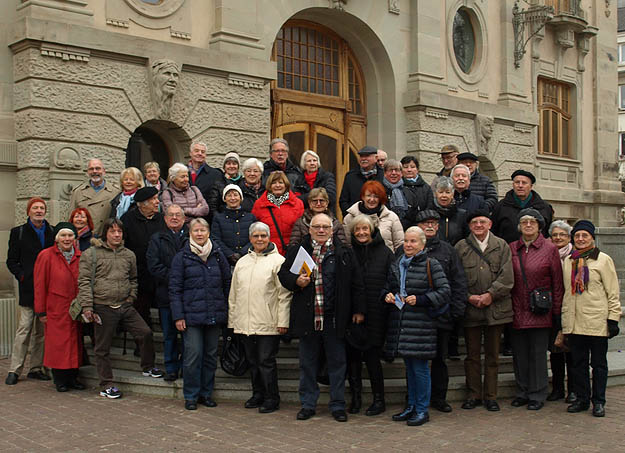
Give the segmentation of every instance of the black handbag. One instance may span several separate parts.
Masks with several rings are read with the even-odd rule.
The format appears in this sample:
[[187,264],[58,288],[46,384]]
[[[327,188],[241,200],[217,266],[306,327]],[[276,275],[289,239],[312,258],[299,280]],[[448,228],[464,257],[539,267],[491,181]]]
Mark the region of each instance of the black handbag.
[[244,346],[240,336],[235,334],[232,329],[226,329],[223,333],[223,342],[220,360],[221,367],[225,373],[238,377],[245,374],[250,366],[245,354]]
[[[546,315],[552,309],[552,296],[551,289],[547,288],[536,288],[529,291],[529,298],[530,310],[534,315],[541,316]],[[528,287],[522,257],[523,252],[521,251],[518,255],[523,280],[526,288]]]

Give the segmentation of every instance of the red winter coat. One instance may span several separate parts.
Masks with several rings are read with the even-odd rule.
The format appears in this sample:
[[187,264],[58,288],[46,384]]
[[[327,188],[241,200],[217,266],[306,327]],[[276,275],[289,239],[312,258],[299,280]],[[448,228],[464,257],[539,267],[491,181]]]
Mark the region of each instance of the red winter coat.
[[261,197],[255,202],[252,213],[258,221],[265,223],[269,226],[271,240],[277,247],[280,254],[284,256],[286,252],[285,247],[283,247],[274,222],[271,215],[270,210],[272,210],[277,222],[285,244],[288,246],[293,226],[298,219],[304,214],[304,206],[302,201],[290,190],[288,199],[279,207],[270,202],[267,197],[268,192],[263,193]]
[[[510,243],[515,283],[511,293],[513,305],[513,328],[517,329],[536,328],[552,328],[552,315],[560,315],[564,290],[562,268],[557,246],[540,235],[529,247],[527,253],[525,245],[522,239]],[[552,310],[545,315],[537,316],[530,311],[529,298],[529,291],[538,288],[550,288],[552,292]],[[519,260],[519,253],[523,253],[523,263],[528,285],[525,286],[522,275]]]
[[44,366],[57,369],[74,369],[80,367],[82,360],[82,327],[79,322],[72,320],[68,312],[71,301],[78,295],[78,285],[79,261],[81,254],[80,250],[75,247],[75,253],[69,265],[56,244],[40,252],[37,258],[34,270],[34,305],[35,313],[46,313],[47,319],[44,329]]

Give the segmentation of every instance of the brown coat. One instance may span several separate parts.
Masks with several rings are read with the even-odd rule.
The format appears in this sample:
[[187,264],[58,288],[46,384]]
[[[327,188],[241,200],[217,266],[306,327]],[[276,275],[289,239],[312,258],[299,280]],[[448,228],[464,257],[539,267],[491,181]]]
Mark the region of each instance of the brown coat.
[[91,215],[94,226],[94,232],[97,236],[101,234],[104,221],[109,217],[111,210],[111,201],[120,191],[118,186],[110,182],[105,182],[105,186],[97,192],[92,188],[89,181],[82,183],[74,189],[71,195],[69,208],[70,212],[79,207],[86,208]]

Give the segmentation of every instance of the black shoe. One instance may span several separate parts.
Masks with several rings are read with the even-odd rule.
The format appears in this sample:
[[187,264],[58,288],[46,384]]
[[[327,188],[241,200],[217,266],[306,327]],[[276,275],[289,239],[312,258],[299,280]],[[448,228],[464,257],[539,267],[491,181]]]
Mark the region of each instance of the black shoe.
[[263,397],[260,395],[254,395],[246,401],[244,405],[245,409],[252,409],[261,407],[263,403]]
[[517,397],[512,400],[511,405],[514,407],[519,407],[527,405],[530,401],[529,399],[521,397]]
[[512,348],[510,347],[504,347],[502,354],[504,356],[509,357],[513,356]]
[[195,401],[189,400],[185,400],[185,404],[184,406],[186,410],[196,410],[197,408],[197,404]]
[[351,402],[348,408],[348,412],[351,414],[356,414],[360,412],[362,404],[362,400],[361,393],[360,391],[355,391],[355,389],[352,393],[352,397]]
[[141,355],[141,353],[139,347],[137,346],[134,350],[133,355],[136,357],[140,357]]
[[420,426],[428,422],[429,420],[429,413],[427,412],[414,412],[412,416],[411,417],[407,419],[406,424],[409,426]]
[[478,399],[468,398],[461,406],[461,408],[464,409],[471,410],[478,406],[480,406],[482,403],[480,399]]
[[567,412],[572,413],[576,413],[588,410],[589,408],[589,403],[585,403],[579,400],[578,400],[567,407]]
[[264,403],[259,407],[258,412],[261,413],[271,413],[278,410],[280,405],[279,402],[273,402],[267,401],[269,402]]
[[496,411],[500,411],[500,408],[496,400],[484,400],[484,405],[487,410],[495,412]]
[[51,379],[49,376],[40,370],[36,371],[32,371],[27,374],[27,378],[39,380],[44,381],[50,381]]
[[69,387],[67,385],[63,384],[57,384],[56,387],[57,392],[67,392],[69,391]]
[[163,379],[168,382],[172,382],[178,379],[178,374],[176,373],[166,373]]
[[68,384],[69,388],[77,390],[85,390],[86,388],[86,386],[82,383],[75,379],[73,381]]
[[217,403],[209,397],[199,397],[197,403],[200,404],[201,404],[207,407],[212,408],[217,406]]
[[432,400],[430,403],[430,407],[431,407],[441,412],[448,413],[452,412],[452,408],[448,403],[447,401],[443,400]]
[[407,420],[416,413],[416,409],[415,406],[407,406],[403,411],[399,413],[392,416],[392,420],[395,421],[405,421]]
[[569,393],[566,398],[565,402],[571,404],[575,403],[578,399],[576,394],[573,392],[569,392]]
[[593,404],[592,415],[596,417],[604,417],[605,415],[605,409],[604,404],[600,403],[596,403],[598,404]]
[[555,389],[547,396],[546,400],[549,401],[556,401],[565,398],[564,391],[560,390],[555,390]]
[[347,413],[343,410],[336,410],[331,412],[334,419],[338,422],[346,422],[348,418],[347,415]]
[[311,409],[302,408],[297,414],[296,419],[299,420],[307,420],[314,416],[316,414],[315,410]]
[[17,374],[13,372],[9,372],[5,381],[5,384],[8,385],[13,385],[17,384],[18,380],[18,376]]
[[367,409],[365,413],[366,416],[374,416],[378,415],[382,413],[386,410],[384,398],[382,395],[374,395],[374,399],[372,404]]
[[540,401],[530,400],[527,406],[527,409],[530,410],[537,411],[543,408],[544,406],[544,402]]

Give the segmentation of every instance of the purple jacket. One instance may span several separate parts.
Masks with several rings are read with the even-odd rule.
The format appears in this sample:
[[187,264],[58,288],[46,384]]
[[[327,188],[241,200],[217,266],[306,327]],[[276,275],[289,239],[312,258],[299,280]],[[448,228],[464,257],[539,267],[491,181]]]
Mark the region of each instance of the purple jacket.
[[[513,320],[513,328],[517,329],[536,328],[552,328],[552,315],[560,315],[564,290],[563,281],[562,267],[557,247],[540,234],[537,239],[528,247],[527,251],[522,239],[510,243],[515,283],[511,293],[512,297],[514,315]],[[529,291],[538,288],[550,288],[552,292],[552,309],[547,315],[537,316],[530,311],[529,298]],[[528,285],[524,284],[518,256],[523,253],[523,263]]]

